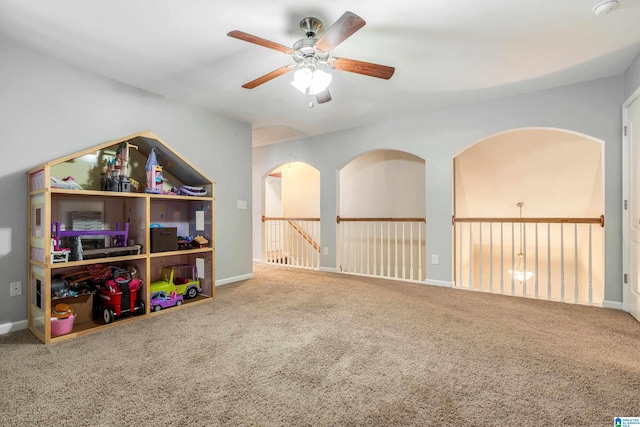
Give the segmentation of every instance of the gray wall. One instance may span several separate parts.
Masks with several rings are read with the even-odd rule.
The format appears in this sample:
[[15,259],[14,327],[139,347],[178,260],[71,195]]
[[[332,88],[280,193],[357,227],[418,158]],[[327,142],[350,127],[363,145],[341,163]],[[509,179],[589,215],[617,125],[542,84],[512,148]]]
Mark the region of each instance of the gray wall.
[[606,279],[605,300],[616,305],[622,301],[622,256],[621,193],[622,189],[621,164],[621,108],[624,98],[624,81],[622,75],[573,85],[420,115],[286,143],[255,148],[253,152],[254,239],[253,258],[260,259],[261,236],[260,211],[262,204],[262,178],[273,167],[291,161],[305,161],[321,171],[321,245],[329,248],[329,256],[322,255],[321,267],[335,269],[337,197],[337,173],[341,167],[362,153],[376,149],[392,149],[405,151],[426,159],[426,184],[427,254],[439,254],[439,265],[429,265],[427,271],[427,283],[452,283],[452,232],[451,219],[453,202],[452,159],[457,153],[481,139],[502,131],[526,127],[551,127],[579,132],[604,141],[605,197],[605,252]]
[[625,92],[625,100],[629,98],[640,86],[640,52],[632,62],[624,74]]
[[[250,210],[236,210],[236,199],[251,200],[251,126],[198,109],[178,104],[161,97],[94,75],[86,73],[0,42],[0,158],[4,160],[0,176],[0,318],[0,326],[27,319],[27,227],[28,195],[26,171],[50,160],[114,139],[146,129],[153,131],[175,151],[216,182],[216,282],[226,282],[252,274]],[[9,297],[9,282],[22,281],[24,294],[19,297]]]

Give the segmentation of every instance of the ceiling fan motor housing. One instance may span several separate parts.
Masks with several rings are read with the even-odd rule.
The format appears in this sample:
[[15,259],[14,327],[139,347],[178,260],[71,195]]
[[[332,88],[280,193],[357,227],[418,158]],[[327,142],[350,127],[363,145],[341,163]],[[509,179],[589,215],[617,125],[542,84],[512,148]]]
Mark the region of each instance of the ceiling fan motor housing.
[[300,21],[300,29],[304,32],[307,37],[315,37],[318,32],[322,27],[322,23],[319,19],[312,17],[306,17]]
[[302,63],[307,58],[313,57],[318,62],[322,63],[326,62],[330,54],[319,49],[315,45],[317,39],[313,37],[308,37],[297,41],[293,46],[292,56],[298,64]]

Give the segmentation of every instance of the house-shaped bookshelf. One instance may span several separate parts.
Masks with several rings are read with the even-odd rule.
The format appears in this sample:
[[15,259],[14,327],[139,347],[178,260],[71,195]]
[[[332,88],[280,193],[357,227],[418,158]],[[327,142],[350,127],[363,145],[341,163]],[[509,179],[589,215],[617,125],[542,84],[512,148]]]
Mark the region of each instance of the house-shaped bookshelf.
[[46,163],[28,172],[29,190],[29,329],[45,343],[66,339],[104,328],[213,299],[215,295],[214,183],[195,167],[149,130],[116,139]]

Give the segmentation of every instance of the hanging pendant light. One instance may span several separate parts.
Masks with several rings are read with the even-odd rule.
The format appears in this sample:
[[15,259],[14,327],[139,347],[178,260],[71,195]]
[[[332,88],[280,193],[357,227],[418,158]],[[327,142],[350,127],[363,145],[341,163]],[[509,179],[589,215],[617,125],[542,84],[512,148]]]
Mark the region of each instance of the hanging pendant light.
[[[513,269],[509,269],[508,271],[516,281],[524,282],[528,280],[535,275],[533,272],[527,271],[525,269],[525,263],[523,249],[523,224],[521,221],[519,224],[520,229],[519,244],[519,251],[517,255],[517,261]],[[518,202],[517,204],[520,214],[519,216],[522,220],[522,208],[524,204],[522,202]]]

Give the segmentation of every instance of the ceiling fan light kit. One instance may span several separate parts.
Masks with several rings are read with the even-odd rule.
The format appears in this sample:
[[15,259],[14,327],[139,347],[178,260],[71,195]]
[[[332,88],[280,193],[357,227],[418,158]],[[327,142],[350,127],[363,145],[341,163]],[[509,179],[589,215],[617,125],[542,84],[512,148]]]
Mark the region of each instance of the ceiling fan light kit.
[[290,83],[303,94],[316,95],[326,90],[331,82],[332,78],[331,74],[318,69],[313,70],[305,67],[297,70],[294,74],[294,80]]
[[594,5],[592,10],[595,15],[599,16],[605,14],[609,14],[618,7],[618,0],[600,0]]
[[237,30],[229,32],[228,36],[275,50],[292,56],[296,64],[284,66],[243,85],[244,88],[252,89],[275,78],[295,69],[294,78],[291,84],[302,93],[316,96],[317,104],[329,102],[331,98],[328,87],[332,80],[332,74],[319,69],[320,65],[333,69],[385,79],[390,79],[396,68],[377,64],[344,58],[331,57],[328,53],[366,24],[364,20],[352,12],[345,12],[320,38],[316,38],[316,34],[324,26],[318,18],[309,17],[302,19],[300,23],[300,29],[304,32],[306,37],[297,41],[292,48]]

